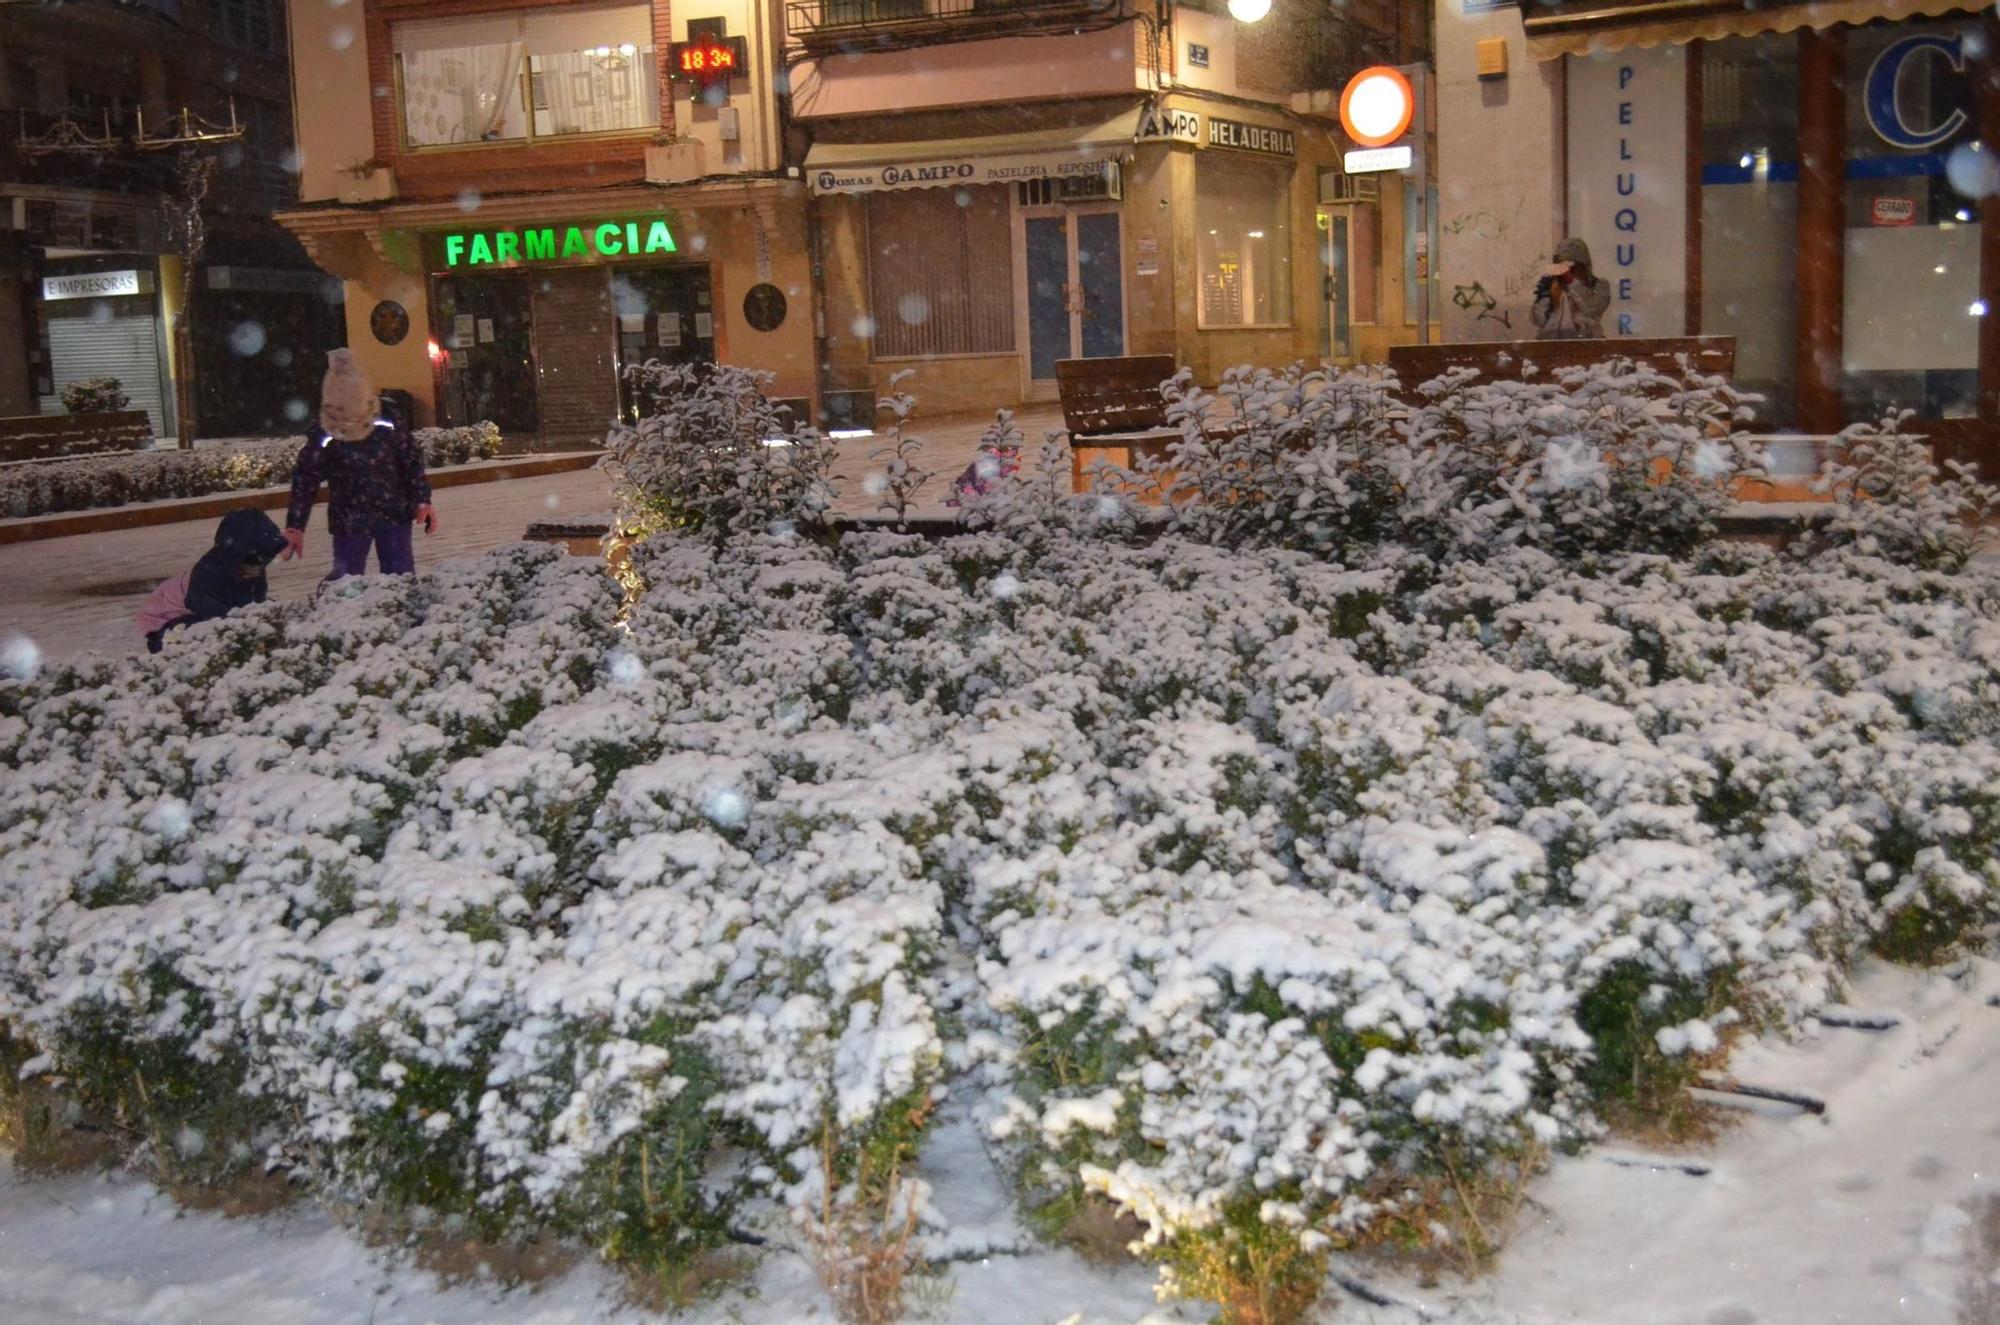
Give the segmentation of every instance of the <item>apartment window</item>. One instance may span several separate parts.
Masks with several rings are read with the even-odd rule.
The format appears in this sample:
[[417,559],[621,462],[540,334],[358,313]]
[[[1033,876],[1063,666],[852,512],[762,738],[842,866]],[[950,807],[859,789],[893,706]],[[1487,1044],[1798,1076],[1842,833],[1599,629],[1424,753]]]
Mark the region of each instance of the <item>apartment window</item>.
[[1008,192],[1004,186],[979,186],[955,189],[926,189],[868,194],[867,214],[874,355],[879,358],[1013,352],[1015,308]]
[[37,82],[33,66],[25,59],[8,59],[0,70],[5,76],[5,87],[0,89],[0,109],[38,110]]
[[1203,328],[1288,325],[1292,319],[1290,226],[1292,166],[1230,155],[1219,150],[1196,154],[1196,210],[1198,278],[1198,325]]
[[642,5],[591,9],[569,9],[396,24],[392,39],[398,62],[406,141],[413,148],[651,129],[660,123],[650,7]]
[[230,45],[268,55],[277,55],[282,35],[281,20],[277,14],[274,0],[213,0],[210,17],[212,31]]

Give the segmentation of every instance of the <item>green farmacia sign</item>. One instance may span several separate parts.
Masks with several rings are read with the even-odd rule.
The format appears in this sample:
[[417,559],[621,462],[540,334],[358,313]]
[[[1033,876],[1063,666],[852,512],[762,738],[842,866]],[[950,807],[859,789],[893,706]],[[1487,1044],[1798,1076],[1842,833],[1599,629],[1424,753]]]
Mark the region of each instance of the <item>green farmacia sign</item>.
[[653,255],[678,251],[666,219],[656,218],[650,220],[608,221],[592,224],[496,231],[447,233],[442,237],[446,266],[505,265],[514,263]]

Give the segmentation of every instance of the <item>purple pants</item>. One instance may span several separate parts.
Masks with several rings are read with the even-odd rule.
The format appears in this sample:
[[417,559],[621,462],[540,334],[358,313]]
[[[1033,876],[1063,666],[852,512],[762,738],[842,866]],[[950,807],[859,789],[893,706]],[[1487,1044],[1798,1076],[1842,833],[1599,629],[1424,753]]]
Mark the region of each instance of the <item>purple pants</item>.
[[384,574],[409,574],[414,572],[413,527],[409,524],[380,526],[363,532],[332,536],[333,566],[327,581],[366,573],[366,564],[371,542],[375,549],[380,572]]

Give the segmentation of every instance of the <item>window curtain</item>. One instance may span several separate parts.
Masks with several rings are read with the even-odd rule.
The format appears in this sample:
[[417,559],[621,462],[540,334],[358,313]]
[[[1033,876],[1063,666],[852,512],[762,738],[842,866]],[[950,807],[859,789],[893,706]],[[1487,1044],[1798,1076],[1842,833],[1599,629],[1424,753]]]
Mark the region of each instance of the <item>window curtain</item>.
[[410,142],[419,146],[492,141],[522,136],[517,82],[523,48],[518,41],[499,44],[405,52],[402,57],[406,125]]
[[630,53],[613,47],[608,55],[589,50],[532,55],[537,132],[554,135],[642,128],[658,122],[656,81],[650,76],[653,68],[652,48],[640,47]]
[[525,138],[528,129],[518,86],[524,51],[518,19],[508,17],[473,18],[396,23],[392,29],[393,47],[400,63],[407,140],[415,147]]

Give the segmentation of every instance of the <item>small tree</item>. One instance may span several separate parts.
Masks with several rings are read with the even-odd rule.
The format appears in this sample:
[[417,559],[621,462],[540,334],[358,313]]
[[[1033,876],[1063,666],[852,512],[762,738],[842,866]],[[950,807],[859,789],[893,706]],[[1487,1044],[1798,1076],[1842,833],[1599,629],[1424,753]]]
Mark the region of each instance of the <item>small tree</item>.
[[[878,408],[891,413],[890,444],[870,451],[869,459],[884,461],[878,509],[895,515],[899,529],[906,526],[910,509],[917,495],[935,476],[934,472],[920,467],[923,445],[922,440],[908,433],[907,424],[915,406],[915,398],[907,392],[897,390],[879,403]],[[892,376],[890,385],[895,388],[912,370],[904,370]]]
[[2000,512],[2000,489],[1981,482],[1973,468],[1959,461],[1936,462],[1925,439],[1903,431],[1911,411],[1887,414],[1877,425],[1856,424],[1842,432],[1843,459],[1826,463],[1814,488],[1833,497],[1834,514],[1818,537],[1808,544],[1813,550],[1848,547],[1922,569],[1954,572],[1964,567],[1988,536],[1982,525]]
[[764,393],[774,375],[736,367],[667,365],[654,361],[627,369],[642,414],[635,424],[616,424],[607,437],[605,466],[615,481],[621,531],[637,538],[668,529],[695,533],[719,546],[734,538],[823,525],[833,494],[829,473],[833,450],[824,435],[809,425],[793,425]]
[[1140,460],[1139,471],[1157,488],[1180,531],[1222,547],[1275,543],[1337,554],[1374,534],[1387,506],[1388,478],[1371,459],[1392,437],[1390,388],[1383,379],[1362,373],[1307,370],[1296,363],[1282,370],[1242,368],[1227,370],[1214,394],[1193,385],[1186,370],[1163,386],[1170,422],[1182,432],[1164,461]]

